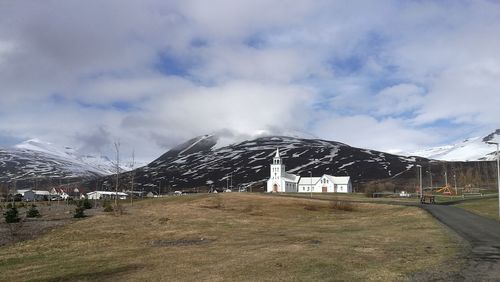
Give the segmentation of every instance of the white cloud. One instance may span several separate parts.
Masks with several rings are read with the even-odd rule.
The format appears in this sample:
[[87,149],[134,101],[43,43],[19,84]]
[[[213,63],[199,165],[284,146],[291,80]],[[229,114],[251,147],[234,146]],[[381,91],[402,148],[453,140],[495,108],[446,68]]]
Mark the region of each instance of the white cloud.
[[289,129],[311,131],[318,137],[343,141],[357,146],[384,149],[411,149],[434,143],[448,142],[452,135],[460,140],[470,133],[497,127],[500,84],[500,37],[500,5],[492,1],[354,1],[201,1],[127,1],[109,0],[105,1],[13,1],[0,4],[0,82],[2,86],[0,116],[0,141],[36,137],[55,143],[76,143],[87,149],[104,140],[95,137],[104,132],[112,139],[120,138],[125,151],[138,146],[137,154],[150,159],[161,154],[166,148],[194,135],[225,129],[244,134],[264,129],[279,132]]
[[379,115],[397,115],[410,112],[420,107],[423,103],[425,98],[423,95],[424,89],[415,85],[409,84],[399,84],[397,85],[391,86],[384,89],[377,94],[375,98],[376,100],[376,113]]

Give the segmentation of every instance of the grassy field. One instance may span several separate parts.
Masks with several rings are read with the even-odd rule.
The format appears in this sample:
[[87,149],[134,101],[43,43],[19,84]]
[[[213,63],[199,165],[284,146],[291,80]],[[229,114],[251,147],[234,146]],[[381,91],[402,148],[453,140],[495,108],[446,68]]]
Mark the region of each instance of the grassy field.
[[183,196],[148,200],[126,206],[124,215],[101,214],[58,228],[36,239],[0,247],[0,280],[12,281],[35,280],[41,281],[66,280],[122,280],[145,281],[164,280],[187,281],[311,281],[342,280],[346,281],[367,280],[382,281],[407,280],[412,273],[438,270],[444,263],[446,271],[454,271],[460,267],[458,257],[461,252],[459,243],[452,241],[443,228],[426,213],[418,208],[362,203],[353,204],[354,211],[335,210],[330,202],[242,193],[225,193],[213,195]]
[[482,199],[469,201],[458,204],[456,206],[467,210],[480,215],[494,219],[499,220],[498,213],[498,198],[496,197],[494,198]]
[[[350,194],[342,193],[312,193],[312,199],[340,200],[352,201],[359,202],[389,202],[387,201],[394,202],[394,201],[401,202],[418,202],[418,198],[411,198],[389,197],[382,197],[376,198],[368,197],[363,193],[348,193]],[[305,198],[311,198],[311,194],[307,193],[286,193],[282,194],[274,194],[280,196],[285,196]]]

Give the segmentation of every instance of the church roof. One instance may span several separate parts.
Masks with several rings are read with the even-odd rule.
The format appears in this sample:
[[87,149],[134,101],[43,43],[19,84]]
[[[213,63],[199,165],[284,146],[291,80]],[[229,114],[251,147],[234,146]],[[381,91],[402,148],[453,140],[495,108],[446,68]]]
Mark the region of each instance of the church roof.
[[294,174],[286,173],[285,171],[284,177],[286,181],[297,183],[299,182],[300,176]]
[[321,178],[322,177],[301,177],[299,183],[299,185],[311,185],[311,182],[314,186]]
[[278,147],[276,150],[276,151],[275,157],[273,158],[280,158],[279,149]]
[[350,181],[350,176],[333,176],[325,174],[324,176],[329,179],[332,183],[340,185],[347,185]]

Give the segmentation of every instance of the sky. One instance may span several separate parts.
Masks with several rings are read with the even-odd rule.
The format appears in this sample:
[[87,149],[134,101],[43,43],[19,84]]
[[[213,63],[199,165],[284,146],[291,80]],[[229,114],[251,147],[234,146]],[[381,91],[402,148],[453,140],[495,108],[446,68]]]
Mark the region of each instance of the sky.
[[120,140],[122,155],[135,151],[136,158],[146,161],[156,158],[170,148],[196,136],[216,132],[235,139],[244,139],[264,133],[284,135],[301,133],[354,146],[391,152],[407,151],[456,142],[468,137],[485,135],[500,127],[500,1],[486,0],[387,1],[343,1],[185,0],[21,1],[0,0],[0,147],[8,147],[27,139],[36,138],[59,145],[72,146],[89,153],[99,152],[112,155],[114,142]]

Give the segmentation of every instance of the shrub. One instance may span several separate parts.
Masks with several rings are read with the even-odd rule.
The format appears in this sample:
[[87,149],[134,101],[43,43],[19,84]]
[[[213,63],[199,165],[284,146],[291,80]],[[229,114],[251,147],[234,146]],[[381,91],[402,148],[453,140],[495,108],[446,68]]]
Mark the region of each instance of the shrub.
[[76,207],[75,210],[73,217],[76,218],[82,218],[86,217],[85,212],[84,214],[85,208],[80,206],[81,207]]
[[353,203],[345,201],[332,201],[330,204],[330,209],[335,210],[349,211],[353,211],[354,210],[354,206]]
[[84,207],[86,209],[91,209],[93,207],[92,202],[88,199],[84,199],[81,204],[83,208]]
[[20,221],[20,220],[17,208],[14,206],[6,210],[5,214],[4,212],[4,217],[7,223],[15,223]]
[[306,210],[313,211],[318,211],[319,209],[319,207],[315,205],[308,205],[304,206],[305,211]]
[[9,202],[6,206],[7,209],[10,209],[15,206],[13,204]]
[[30,218],[39,217],[41,216],[37,208],[36,209],[36,205],[33,204],[28,210],[26,216],[26,217]]
[[74,205],[77,204],[75,200],[73,198],[69,197],[68,200],[68,204]]
[[114,210],[111,204],[108,200],[105,200],[103,204],[103,209],[104,207],[103,211],[106,212],[113,212]]

